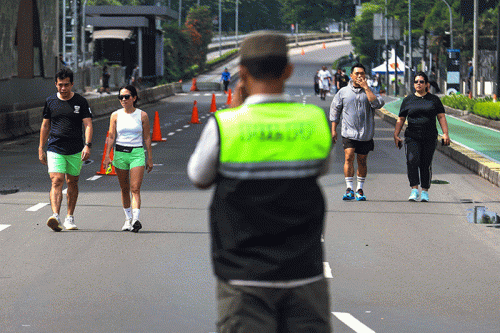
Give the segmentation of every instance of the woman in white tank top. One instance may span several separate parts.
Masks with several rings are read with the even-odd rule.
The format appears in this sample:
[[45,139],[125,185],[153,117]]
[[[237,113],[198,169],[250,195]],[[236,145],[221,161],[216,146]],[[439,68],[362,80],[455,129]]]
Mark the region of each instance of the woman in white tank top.
[[[144,168],[148,173],[153,169],[152,152],[149,119],[147,113],[135,107],[138,99],[136,88],[128,84],[127,86],[120,88],[118,97],[123,108],[113,112],[111,116],[104,162],[104,167],[107,169],[111,164],[110,154],[113,146],[116,142],[113,163],[121,188],[121,197],[126,219],[125,223],[122,228],[123,231],[130,231],[137,232],[143,227],[139,220],[140,214],[141,201],[140,190],[144,174]],[[147,152],[147,161],[145,157],[144,147]]]

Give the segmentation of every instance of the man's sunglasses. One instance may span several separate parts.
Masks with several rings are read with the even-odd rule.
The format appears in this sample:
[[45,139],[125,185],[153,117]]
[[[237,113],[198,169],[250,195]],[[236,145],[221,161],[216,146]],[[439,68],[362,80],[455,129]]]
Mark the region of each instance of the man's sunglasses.
[[127,100],[132,96],[128,94],[125,95],[118,95],[118,99],[120,100],[124,99]]
[[419,84],[423,84],[426,82],[423,80],[415,80],[414,83],[416,84],[421,83]]

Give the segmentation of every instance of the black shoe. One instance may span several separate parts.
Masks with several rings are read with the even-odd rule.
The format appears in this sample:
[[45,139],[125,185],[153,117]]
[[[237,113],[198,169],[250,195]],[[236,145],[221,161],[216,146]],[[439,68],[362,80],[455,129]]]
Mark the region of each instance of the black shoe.
[[132,230],[130,231],[137,233],[142,227],[142,225],[139,220],[135,221],[132,225]]

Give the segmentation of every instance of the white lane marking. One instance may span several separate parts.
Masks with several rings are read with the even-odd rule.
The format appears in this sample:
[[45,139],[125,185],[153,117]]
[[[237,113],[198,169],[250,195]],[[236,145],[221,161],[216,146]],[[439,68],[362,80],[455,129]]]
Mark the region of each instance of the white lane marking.
[[324,236],[322,233],[321,238],[321,242],[322,242],[326,241],[324,240]]
[[[159,143],[155,142],[151,144],[151,146],[155,146]],[[162,139],[163,139],[163,138],[162,137]]]
[[48,203],[38,203],[38,204],[27,209],[25,210],[28,211],[37,211],[42,208],[50,204]]
[[300,95],[304,95],[303,91],[304,90],[300,89]]
[[175,131],[179,132],[183,130],[182,129],[178,129]]
[[185,125],[182,127],[187,128],[191,127],[189,126],[191,125]]
[[153,166],[163,166],[163,164],[153,164]]
[[204,96],[211,96],[211,94],[209,93],[205,93]]
[[94,181],[102,177],[103,176],[97,175],[94,176],[87,179],[89,181]]
[[328,262],[323,262],[324,270],[324,276],[327,278],[333,278],[332,273],[331,267],[330,266]]
[[199,96],[202,94],[198,93],[194,93],[193,96]]
[[67,191],[68,189],[67,188],[63,190],[62,193],[62,194],[67,195]]
[[11,225],[8,225],[0,224],[0,231],[1,231],[9,227]]
[[172,132],[168,133],[168,136],[171,136],[175,134],[175,132]]
[[334,315],[341,321],[346,325],[358,333],[375,333],[375,331],[374,331],[362,323],[357,319],[355,317],[348,313],[338,312],[332,312],[333,316]]

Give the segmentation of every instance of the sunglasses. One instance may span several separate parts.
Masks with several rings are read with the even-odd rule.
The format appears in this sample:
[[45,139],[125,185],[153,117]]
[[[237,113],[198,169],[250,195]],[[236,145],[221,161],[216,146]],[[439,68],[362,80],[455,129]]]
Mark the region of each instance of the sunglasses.
[[423,80],[415,80],[414,83],[416,84],[421,83],[419,84],[423,84],[426,82]]
[[118,95],[118,99],[121,100],[125,99],[126,100],[127,100],[132,96],[128,94],[124,95]]

